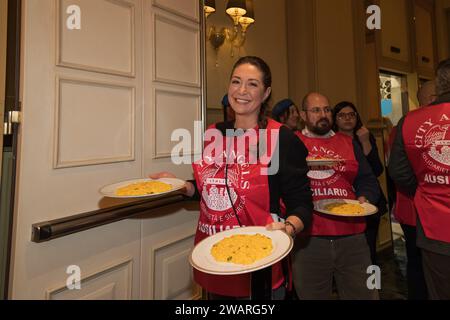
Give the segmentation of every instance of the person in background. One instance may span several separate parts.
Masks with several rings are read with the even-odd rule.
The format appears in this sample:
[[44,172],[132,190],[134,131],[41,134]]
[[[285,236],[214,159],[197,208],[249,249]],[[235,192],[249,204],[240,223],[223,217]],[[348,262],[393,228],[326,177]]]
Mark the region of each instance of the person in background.
[[[235,113],[235,120],[212,125],[205,134],[214,133],[220,137],[210,140],[205,138],[205,150],[201,160],[193,164],[195,180],[187,182],[184,195],[200,200],[200,214],[195,240],[195,244],[219,232],[243,226],[263,226],[284,231],[291,236],[301,233],[303,229],[309,227],[312,214],[312,195],[307,175],[308,169],[306,161],[307,149],[291,130],[277,122],[265,117],[266,102],[270,98],[272,77],[269,66],[260,58],[251,56],[239,58],[233,67],[228,90],[228,100]],[[250,294],[251,274],[221,276],[208,274],[194,269],[194,280],[206,290],[210,299],[248,298]],[[248,156],[254,149],[256,154],[260,154],[261,148],[259,142],[275,139],[276,145],[272,153],[278,152],[279,160],[270,157],[271,166],[278,161],[278,171],[264,174],[264,169],[270,165],[262,161],[259,155],[256,163],[250,162]],[[273,299],[283,299],[286,291],[286,284],[289,274],[283,266],[283,261],[272,266],[272,277]],[[255,145],[251,138],[249,143],[239,145],[239,137],[251,136],[259,129],[265,130],[256,136],[260,141]],[[174,177],[171,173],[164,172],[151,175],[151,178]],[[285,203],[287,215],[280,217],[280,198]],[[237,161],[228,161],[231,153]],[[234,146],[230,153],[224,146]],[[216,152],[215,156],[207,150]],[[210,161],[215,158],[222,161]],[[272,146],[272,142],[266,149]]]
[[[399,223],[402,229],[404,235],[407,259],[407,274],[408,300],[424,300],[428,299],[427,288],[423,271],[421,250],[417,246],[416,242],[417,234],[416,226],[417,214],[413,197],[406,194],[396,188],[394,200],[393,214],[395,218]],[[435,82],[429,81],[420,87],[417,94],[418,102],[421,107],[427,106],[434,102],[436,98],[435,92]],[[396,135],[397,127],[394,127],[389,136],[389,149],[391,149]]]
[[[380,159],[376,142],[375,137],[370,133],[368,129],[363,126],[360,116],[354,104],[348,101],[344,101],[337,104],[334,108],[333,116],[334,130],[340,132],[352,138],[361,148],[375,176],[378,177],[384,172],[384,166]],[[373,204],[377,206],[378,210],[376,214],[366,217],[367,228],[366,231],[366,235],[371,254],[371,258],[374,265],[377,264],[376,252],[377,238],[381,216],[385,214],[388,210],[387,205],[387,201],[381,189],[381,186],[379,186],[380,193],[381,195],[377,203]]]
[[285,125],[292,130],[297,130],[298,128],[299,113],[297,107],[293,101],[289,99],[285,99],[280,101],[273,107],[272,112],[272,118],[277,121]]
[[417,96],[419,102],[419,106],[427,106],[433,103],[436,99],[436,86],[434,81],[430,81],[426,82],[420,87],[418,91]]
[[222,105],[224,113],[224,120],[225,122],[230,121],[234,121],[235,119],[235,113],[233,109],[230,106],[228,99],[228,94],[225,94],[223,97],[222,101]]
[[438,66],[436,74],[436,87],[437,99],[428,106],[412,111],[399,121],[388,165],[389,174],[400,191],[414,199],[414,205],[417,212],[416,223],[416,245],[421,249],[423,269],[429,298],[433,300],[441,299],[450,300],[450,199],[449,195],[450,185],[450,59],[441,62]]
[[[369,289],[367,285],[368,274],[367,270],[372,264],[365,234],[366,223],[364,217],[341,217],[328,215],[314,211],[311,228],[298,237],[294,248],[293,257],[294,282],[297,293],[300,299],[332,299],[333,277],[335,280],[338,293],[340,299],[378,299],[378,291]],[[318,93],[310,93],[304,98],[300,115],[305,124],[305,129],[296,134],[308,149],[310,158],[333,158],[342,162],[327,169],[311,167],[308,174],[310,178],[314,201],[326,199],[358,199],[361,204],[367,201],[375,204],[380,196],[377,181],[359,145],[350,137],[341,133],[335,133],[332,129],[332,110],[328,98]]]

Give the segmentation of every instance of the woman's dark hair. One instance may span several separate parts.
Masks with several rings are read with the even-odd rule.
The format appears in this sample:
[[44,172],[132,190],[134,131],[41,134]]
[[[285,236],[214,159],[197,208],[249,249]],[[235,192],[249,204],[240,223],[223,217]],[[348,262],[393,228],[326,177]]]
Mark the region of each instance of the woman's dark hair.
[[338,131],[337,122],[337,115],[340,111],[346,107],[349,107],[353,109],[356,114],[356,125],[353,131],[355,135],[356,133],[363,125],[358,111],[353,103],[346,101],[342,101],[335,106],[333,110],[333,120],[334,126],[333,124],[333,129],[336,133]]
[[446,93],[450,92],[450,59],[447,59],[440,62],[436,70],[436,92],[438,96],[442,95]]
[[[245,64],[249,64],[254,66],[260,70],[263,75],[263,81],[264,89],[271,87],[272,83],[272,76],[270,68],[264,60],[258,57],[254,56],[246,56],[240,58],[234,65],[232,70],[232,74],[234,73],[235,69],[241,65]],[[263,129],[267,128],[267,121],[266,112],[268,108],[268,102],[271,97],[271,92],[267,99],[262,103],[260,113],[258,119],[258,124],[259,128]]]
[[[280,114],[276,116],[273,117],[274,120],[278,122],[282,123],[282,122],[281,118],[284,117],[284,119],[288,119],[293,113],[294,111],[289,108],[288,108]],[[297,106],[295,104],[291,105],[294,106],[297,110],[298,114],[299,112]]]

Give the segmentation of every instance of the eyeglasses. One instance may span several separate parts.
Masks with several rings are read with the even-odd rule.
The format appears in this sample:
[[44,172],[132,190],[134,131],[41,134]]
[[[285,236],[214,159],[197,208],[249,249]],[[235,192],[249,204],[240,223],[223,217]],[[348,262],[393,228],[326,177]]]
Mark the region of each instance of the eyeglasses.
[[332,112],[332,108],[328,106],[326,107],[321,108],[319,107],[313,107],[308,109],[304,109],[305,112],[310,112],[314,114],[318,114],[322,112],[328,114]]
[[336,115],[337,119],[341,120],[344,119],[352,119],[356,118],[357,114],[356,112],[342,113],[344,112],[340,113],[339,113]]

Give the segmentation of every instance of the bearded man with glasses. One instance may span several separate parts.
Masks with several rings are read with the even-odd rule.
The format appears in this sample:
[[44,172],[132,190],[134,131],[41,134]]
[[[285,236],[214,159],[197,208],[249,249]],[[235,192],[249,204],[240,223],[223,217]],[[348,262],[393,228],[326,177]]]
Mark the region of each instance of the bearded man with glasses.
[[[339,217],[324,214],[314,211],[311,227],[304,234],[296,239],[293,267],[295,288],[300,299],[331,299],[333,279],[334,278],[340,299],[379,299],[378,292],[368,288],[367,283],[368,276],[367,271],[372,264],[368,245],[365,236],[366,223],[364,217]],[[359,145],[350,137],[341,133],[335,133],[332,129],[333,122],[332,111],[328,98],[318,93],[310,93],[304,98],[300,115],[305,124],[305,129],[296,134],[308,149],[309,157],[316,158],[323,158],[339,160],[336,165],[328,168],[318,167],[311,167],[308,175],[311,181],[314,201],[326,199],[357,199],[362,203],[367,202],[376,203],[380,195],[377,181]]]

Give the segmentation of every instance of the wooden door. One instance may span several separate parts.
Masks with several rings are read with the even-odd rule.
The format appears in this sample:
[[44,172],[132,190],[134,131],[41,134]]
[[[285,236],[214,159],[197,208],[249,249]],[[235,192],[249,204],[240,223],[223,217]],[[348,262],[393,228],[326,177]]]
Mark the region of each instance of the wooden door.
[[[101,197],[98,191],[101,186],[125,179],[144,177],[149,173],[164,169],[174,171],[182,178],[191,178],[190,166],[173,167],[170,157],[171,142],[167,132],[178,127],[193,128],[193,120],[201,120],[201,101],[202,93],[200,47],[200,21],[198,0],[23,0],[23,25],[22,90],[23,118],[20,139],[18,183],[16,194],[14,245],[10,298],[51,299],[97,299],[196,298],[200,294],[193,285],[186,253],[192,247],[197,217],[197,212],[177,207],[145,215],[139,219],[125,220],[39,244],[30,241],[30,228],[32,224],[111,206],[119,203]],[[70,290],[66,285],[67,279],[78,267],[81,272],[81,289]]]
[[414,5],[415,27],[415,35],[416,59],[417,71],[420,78],[433,79],[435,74],[435,68],[437,64],[437,58],[435,24],[435,16],[434,1],[424,0],[415,0]]
[[379,0],[379,4],[381,9],[382,19],[382,24],[381,29],[377,34],[377,40],[379,44],[378,53],[379,54],[380,68],[388,70],[404,72],[406,73],[411,72],[413,68],[412,31],[413,26],[411,2],[408,0]]

